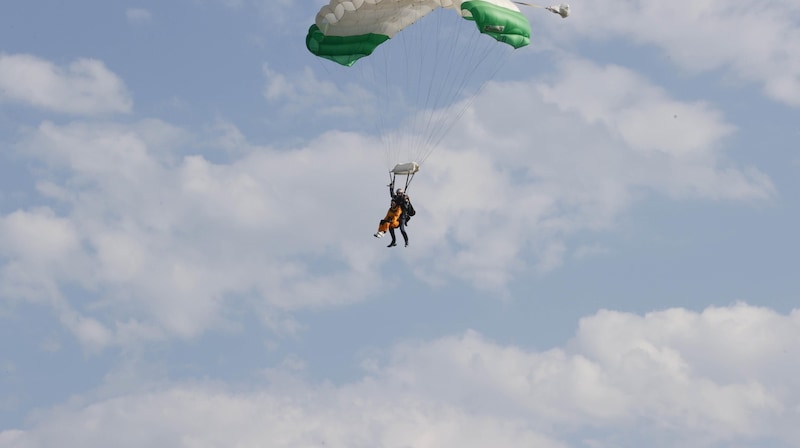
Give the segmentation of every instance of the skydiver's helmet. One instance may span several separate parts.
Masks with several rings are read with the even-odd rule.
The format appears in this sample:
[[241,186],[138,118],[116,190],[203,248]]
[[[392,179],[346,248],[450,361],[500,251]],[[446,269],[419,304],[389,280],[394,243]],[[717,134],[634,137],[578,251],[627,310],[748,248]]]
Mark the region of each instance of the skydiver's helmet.
[[396,195],[402,195],[404,192],[402,188],[398,188],[396,191]]

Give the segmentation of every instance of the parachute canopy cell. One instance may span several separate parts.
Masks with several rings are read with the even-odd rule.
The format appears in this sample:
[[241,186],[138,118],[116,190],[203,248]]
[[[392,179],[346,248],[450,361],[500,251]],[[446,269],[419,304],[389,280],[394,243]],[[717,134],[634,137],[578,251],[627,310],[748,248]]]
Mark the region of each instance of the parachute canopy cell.
[[310,27],[306,40],[307,48],[314,54],[346,66],[351,66],[361,58],[368,56],[380,45],[424,16],[439,8],[450,9],[460,14],[464,19],[474,21],[478,31],[515,48],[519,48],[529,44],[531,32],[528,20],[510,0],[336,0],[331,0],[329,5],[322,7],[315,19],[315,24]]

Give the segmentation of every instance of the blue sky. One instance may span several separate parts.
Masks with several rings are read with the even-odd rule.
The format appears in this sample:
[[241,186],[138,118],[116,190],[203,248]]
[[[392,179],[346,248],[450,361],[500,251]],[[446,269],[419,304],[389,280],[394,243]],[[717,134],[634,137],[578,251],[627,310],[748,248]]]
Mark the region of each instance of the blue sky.
[[568,20],[537,9],[523,9],[533,27],[533,44],[510,54],[501,69],[475,97],[420,170],[409,191],[418,213],[409,226],[411,246],[389,249],[372,235],[388,204],[382,142],[367,122],[374,116],[373,90],[305,49],[305,34],[324,0],[178,0],[170,2],[34,1],[0,5],[0,447],[168,447],[440,447],[799,446],[800,405],[800,313],[797,309],[800,192],[800,6],[795,0],[774,0],[768,8],[741,0],[573,2]]

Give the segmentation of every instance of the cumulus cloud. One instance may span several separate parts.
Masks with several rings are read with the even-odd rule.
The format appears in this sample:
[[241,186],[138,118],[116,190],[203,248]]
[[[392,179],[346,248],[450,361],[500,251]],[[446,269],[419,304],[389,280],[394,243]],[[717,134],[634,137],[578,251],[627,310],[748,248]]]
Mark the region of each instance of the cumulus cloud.
[[58,216],[52,209],[43,207],[24,211],[18,210],[0,218],[0,259],[5,261],[0,267],[0,291],[5,300],[16,298],[24,300],[62,305],[59,292],[58,279],[74,279],[73,275],[75,263],[69,261],[80,252],[80,237],[70,219]]
[[733,127],[725,123],[720,111],[703,102],[686,102],[670,99],[668,93],[630,70],[617,66],[598,66],[585,61],[570,60],[563,63],[554,83],[549,85],[544,84],[539,88],[546,102],[556,104],[560,109],[578,113],[588,124],[600,124],[610,129],[631,149],[646,152],[661,152],[675,158],[702,158],[704,154],[719,146],[720,140],[733,132]]
[[347,121],[371,112],[370,105],[374,99],[372,94],[365,88],[354,82],[350,82],[339,85],[333,81],[320,77],[309,68],[304,69],[301,73],[290,77],[271,68],[268,64],[264,64],[263,71],[266,81],[266,85],[263,93],[265,98],[272,103],[282,105],[286,113],[294,115],[300,112],[319,118],[327,118],[336,117],[338,122]]
[[[514,347],[499,346],[472,332],[458,338],[447,338],[425,345],[411,344],[394,352],[388,367],[381,371],[407,387],[448,402],[458,402],[465,406],[483,403],[499,412],[520,412],[531,420],[576,428],[596,427],[617,428],[616,436],[635,437],[633,427],[643,428],[664,446],[686,445],[709,446],[723,442],[754,440],[751,446],[761,446],[756,440],[779,435],[789,446],[799,435],[788,422],[797,415],[798,382],[787,373],[796,370],[798,361],[787,353],[797,350],[796,344],[785,339],[800,331],[800,317],[796,311],[786,315],[742,304],[729,307],[713,307],[698,313],[682,309],[672,309],[640,316],[626,313],[603,311],[582,320],[575,338],[566,348],[537,353]],[[634,440],[622,444],[618,439],[615,444],[626,446],[641,445]],[[480,391],[466,397],[460,390]],[[744,353],[738,351],[743,342],[747,348]],[[454,371],[458,381],[448,378]]]
[[16,211],[0,219],[0,251],[10,258],[30,260],[34,263],[38,264],[61,258],[78,248],[79,242],[71,222],[67,219],[56,216],[52,209],[42,208],[29,211]]
[[130,23],[144,23],[148,22],[152,19],[152,15],[150,11],[146,9],[138,8],[127,8],[126,11],[126,17]]
[[79,59],[64,67],[60,67],[46,60],[28,54],[0,55],[0,102],[16,102],[56,112],[83,115],[94,115],[112,113],[126,113],[132,110],[132,101],[123,81],[100,61],[92,59]]
[[673,62],[692,72],[722,70],[735,79],[760,84],[768,97],[793,106],[800,106],[800,31],[800,8],[794,0],[779,0],[770,3],[768,7],[755,3],[742,4],[721,0],[711,0],[698,3],[691,0],[682,0],[659,3],[639,0],[617,1],[603,0],[576,5],[568,22],[558,23],[560,35],[568,28],[577,35],[595,38],[621,37],[663,49]]
[[557,268],[570,256],[569,235],[579,231],[609,229],[645,194],[653,192],[677,199],[695,198],[752,202],[769,200],[776,192],[770,178],[752,166],[735,167],[725,154],[726,144],[735,128],[727,122],[721,112],[705,102],[677,100],[645,78],[619,66],[600,66],[584,61],[565,60],[548,80],[489,84],[425,166],[414,186],[415,194],[425,199],[420,205],[429,217],[429,235],[424,244],[438,247],[433,272],[444,272],[494,287],[504,284],[517,272],[528,268],[520,261],[535,253],[533,264],[540,273]]
[[575,113],[589,125],[600,125],[605,129],[617,150],[626,152],[631,161],[640,165],[641,179],[630,178],[631,182],[651,187],[674,196],[700,196],[718,199],[751,200],[768,199],[774,192],[774,187],[767,177],[749,167],[734,169],[724,155],[725,145],[735,130],[724,118],[721,111],[702,101],[686,102],[670,98],[667,92],[631,71],[617,66],[599,66],[583,61],[568,61],[562,64],[554,82],[539,84],[539,90],[545,103],[555,104],[562,111]]
[[[77,315],[59,300],[54,304],[63,314],[62,322],[78,337],[94,346],[173,336],[190,337],[225,323],[227,313],[244,306],[261,314],[266,325],[289,331],[297,326],[281,315],[292,310],[329,307],[358,301],[377,288],[378,248],[362,244],[370,238],[376,218],[358,204],[370,202],[369,193],[358,186],[371,182],[359,176],[371,170],[339,160],[364,160],[363,150],[372,145],[351,134],[330,135],[304,149],[285,151],[246,146],[242,156],[227,163],[215,163],[199,155],[180,155],[186,134],[162,122],[147,121],[131,126],[74,123],[65,127],[45,122],[18,148],[47,167],[37,186],[41,195],[65,208],[63,216],[53,216],[51,208],[36,222],[34,211],[19,210],[5,217],[0,238],[7,254],[3,287],[10,297],[49,303],[65,284],[76,282],[97,297],[98,316]],[[330,189],[331,181],[349,179],[339,189]],[[38,236],[43,232],[58,245]],[[348,141],[349,153],[339,145]]]
[[[377,359],[364,359],[365,376],[357,382],[339,385],[309,383],[298,378],[296,361],[265,371],[266,384],[241,392],[214,384],[190,383],[98,397],[77,397],[68,405],[37,413],[29,428],[0,432],[0,447],[48,446],[56,441],[77,446],[253,446],[265,443],[278,447],[325,446],[404,446],[427,447],[540,446],[544,447],[681,446],[704,447],[727,446],[757,447],[798,445],[800,438],[796,425],[800,385],[795,374],[800,362],[793,354],[800,350],[800,315],[796,310],[788,314],[741,304],[696,312],[677,308],[640,315],[606,310],[582,319],[574,338],[567,345],[543,351],[499,344],[473,331],[429,341],[399,343]],[[749,347],[744,353],[739,350],[743,342]]]
[[[390,255],[370,238],[387,202],[377,141],[351,133],[329,132],[293,150],[254,145],[232,124],[218,123],[203,144],[205,150],[220,150],[221,159],[199,155],[190,133],[153,119],[131,125],[43,123],[19,142],[18,149],[47,168],[39,173],[38,190],[44,200],[58,203],[59,219],[72,231],[71,253],[56,252],[47,263],[38,263],[34,243],[9,253],[5,286],[21,297],[58,296],[59,287],[73,281],[103,295],[104,317],[94,317],[110,334],[90,324],[69,326],[76,335],[105,343],[176,336],[190,338],[223,324],[238,309],[256,310],[265,324],[290,333],[298,328],[287,312],[350,304],[370,297],[384,280],[379,273]],[[768,199],[775,193],[769,178],[752,167],[736,167],[725,158],[724,141],[733,131],[720,112],[704,102],[678,101],[643,77],[616,66],[597,66],[584,61],[566,61],[553,79],[490,84],[422,170],[411,191],[418,213],[410,224],[412,250],[392,253],[425,281],[441,284],[458,279],[498,294],[520,273],[544,274],[585,253],[585,245],[571,247],[570,236],[578,232],[610,229],[647,191],[674,197],[756,201]],[[274,89],[275,98],[305,98],[302,81]],[[642,117],[653,126],[653,135],[643,130]],[[85,322],[71,317],[63,322]]]
[[[776,191],[770,179],[753,166],[738,167],[725,157],[726,148],[736,131],[720,110],[704,100],[679,100],[645,77],[618,65],[601,66],[585,60],[565,58],[544,79],[489,84],[471,105],[431,157],[413,187],[414,195],[425,199],[418,204],[427,220],[423,234],[415,235],[427,247],[436,247],[437,259],[419,269],[419,274],[435,282],[443,274],[468,279],[481,287],[496,289],[530,267],[523,259],[533,252],[533,268],[543,274],[561,266],[571,253],[564,237],[574,232],[609,228],[645,192],[655,192],[677,199],[698,198],[755,202],[771,199]],[[390,127],[404,125],[380,110],[368,111],[376,99],[367,91],[352,96],[358,76],[333,77],[323,83],[307,69],[299,75],[287,76],[265,66],[268,83],[265,96],[273,103],[284,102],[286,115],[319,122],[325,110],[336,110],[337,123],[374,121],[387,141],[407,141]],[[446,109],[451,114],[463,106]],[[390,159],[396,150],[386,149]]]

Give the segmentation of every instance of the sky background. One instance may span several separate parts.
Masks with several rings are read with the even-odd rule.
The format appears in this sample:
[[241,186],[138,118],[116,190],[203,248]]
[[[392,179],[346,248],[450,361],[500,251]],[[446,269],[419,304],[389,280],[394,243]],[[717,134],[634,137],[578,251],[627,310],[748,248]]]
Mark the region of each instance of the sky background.
[[324,0],[59,1],[37,0],[0,5],[0,447],[460,447],[800,447],[800,276],[797,269],[800,246],[800,2],[773,0],[768,6],[737,0],[573,1],[568,20],[538,9],[524,9],[533,27],[532,44],[513,53],[427,160],[409,192],[418,213],[409,225],[411,246],[388,249],[372,235],[388,204],[381,141],[363,122],[372,115],[370,91],[305,50],[305,34]]

